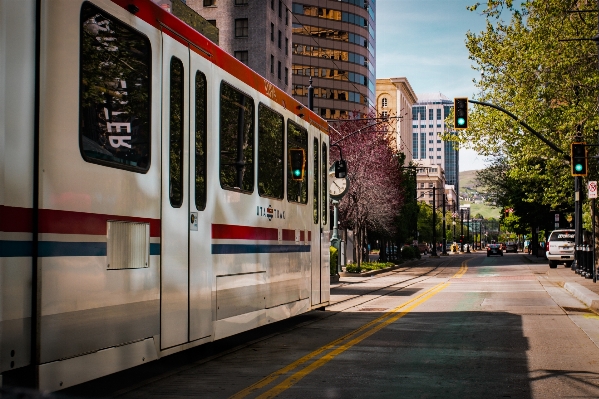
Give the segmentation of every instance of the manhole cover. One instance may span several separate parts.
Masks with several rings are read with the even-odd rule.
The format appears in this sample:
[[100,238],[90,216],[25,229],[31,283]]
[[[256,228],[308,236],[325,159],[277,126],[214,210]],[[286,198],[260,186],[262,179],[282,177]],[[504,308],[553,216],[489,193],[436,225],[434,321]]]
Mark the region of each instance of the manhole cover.
[[362,308],[358,310],[361,311],[368,311],[372,312],[381,311],[385,311],[389,308]]

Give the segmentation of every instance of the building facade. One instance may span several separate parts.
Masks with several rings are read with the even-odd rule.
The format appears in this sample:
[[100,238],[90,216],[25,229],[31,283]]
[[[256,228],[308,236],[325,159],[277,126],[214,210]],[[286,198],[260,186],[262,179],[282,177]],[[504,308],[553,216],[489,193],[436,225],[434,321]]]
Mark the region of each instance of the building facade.
[[408,165],[413,159],[411,140],[412,130],[412,106],[418,101],[417,97],[408,80],[404,77],[392,78],[376,79],[376,109],[378,117],[390,117],[389,123],[390,127],[397,133],[397,149],[406,155],[404,165]]
[[186,0],[186,4],[219,29],[219,46],[239,60],[289,94],[291,94],[291,74],[292,58],[291,53],[292,29],[291,0]]
[[412,153],[414,161],[420,164],[425,162],[441,166],[445,172],[446,183],[455,187],[456,192],[459,192],[459,151],[455,142],[443,140],[443,135],[456,133],[448,130],[445,124],[445,120],[449,115],[453,106],[453,101],[440,93],[418,94],[418,102],[412,108]]
[[292,7],[292,94],[299,101],[308,106],[308,91],[310,76],[314,90],[314,111],[326,119],[336,119],[347,116],[353,111],[365,113],[375,108],[375,26],[375,14],[376,0],[294,0]]

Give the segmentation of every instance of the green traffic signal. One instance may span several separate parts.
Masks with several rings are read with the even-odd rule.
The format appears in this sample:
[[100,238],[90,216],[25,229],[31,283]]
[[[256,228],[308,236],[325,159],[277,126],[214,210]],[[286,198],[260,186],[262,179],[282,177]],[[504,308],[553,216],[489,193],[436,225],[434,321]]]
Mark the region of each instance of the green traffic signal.
[[468,98],[454,98],[454,129],[468,129]]
[[587,176],[588,172],[587,167],[587,154],[585,146],[587,144],[584,142],[576,142],[571,144],[571,176]]
[[304,181],[305,160],[306,161],[305,153],[304,149],[300,148],[291,148],[289,151],[289,159],[291,172],[291,176],[292,180],[297,181]]
[[457,121],[457,123],[459,126],[463,126],[465,123],[465,119],[463,118],[458,118]]

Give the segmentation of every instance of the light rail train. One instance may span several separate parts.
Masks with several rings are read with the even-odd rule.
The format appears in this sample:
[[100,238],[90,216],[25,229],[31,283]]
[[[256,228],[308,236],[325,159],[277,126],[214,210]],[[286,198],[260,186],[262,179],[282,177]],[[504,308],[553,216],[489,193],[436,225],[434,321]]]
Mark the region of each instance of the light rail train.
[[[0,0],[0,375],[5,384],[14,373],[32,373],[37,389],[55,391],[329,304],[328,125],[321,118],[165,10],[146,0]],[[291,175],[290,149],[304,153],[304,172],[299,176]]]

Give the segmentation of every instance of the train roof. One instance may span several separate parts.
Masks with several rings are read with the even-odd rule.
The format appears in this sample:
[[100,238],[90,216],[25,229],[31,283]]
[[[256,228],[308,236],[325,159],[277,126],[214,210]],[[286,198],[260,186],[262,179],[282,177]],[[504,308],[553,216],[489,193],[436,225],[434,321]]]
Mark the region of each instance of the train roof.
[[329,128],[328,123],[315,113],[276,86],[265,78],[231,55],[174,15],[155,4],[150,0],[110,0],[114,3],[127,10],[128,5],[133,4],[140,10],[134,15],[183,44],[190,43],[190,49],[271,99],[292,113],[301,117],[328,134]]

